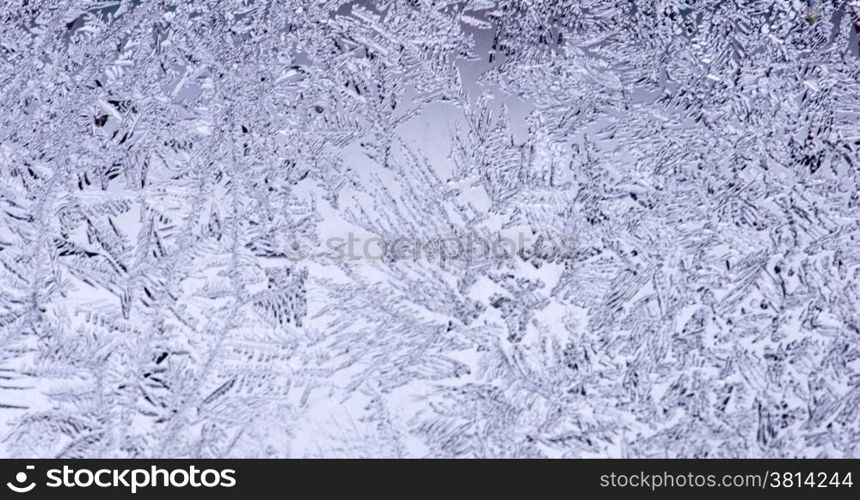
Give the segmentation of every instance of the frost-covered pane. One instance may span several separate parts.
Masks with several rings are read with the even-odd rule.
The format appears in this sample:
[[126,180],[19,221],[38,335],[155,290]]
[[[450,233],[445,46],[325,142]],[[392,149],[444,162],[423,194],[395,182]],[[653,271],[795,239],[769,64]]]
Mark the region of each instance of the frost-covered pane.
[[857,0],[741,1],[476,0],[464,1],[23,1],[0,6],[0,443],[0,456],[75,457],[436,457],[857,457],[860,453],[860,5]]

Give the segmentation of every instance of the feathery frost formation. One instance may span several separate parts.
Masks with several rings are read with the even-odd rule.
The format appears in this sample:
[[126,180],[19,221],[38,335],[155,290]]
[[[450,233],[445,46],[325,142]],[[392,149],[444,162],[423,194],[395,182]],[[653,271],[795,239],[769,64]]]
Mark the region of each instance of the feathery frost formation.
[[390,457],[860,457],[860,4],[857,0],[295,1],[4,0],[0,12],[0,453],[8,457]]

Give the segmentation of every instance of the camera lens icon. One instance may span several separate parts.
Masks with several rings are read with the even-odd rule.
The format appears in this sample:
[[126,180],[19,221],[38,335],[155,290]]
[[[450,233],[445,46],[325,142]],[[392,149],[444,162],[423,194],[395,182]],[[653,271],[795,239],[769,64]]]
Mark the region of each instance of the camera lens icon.
[[[25,485],[24,484],[28,479],[28,474],[24,471],[19,471],[15,476],[15,480],[18,484],[17,485],[11,482],[7,482],[7,487],[14,492],[19,493],[25,493],[30,491],[37,485],[33,482]],[[35,466],[31,465],[27,465],[25,470],[33,470]]]

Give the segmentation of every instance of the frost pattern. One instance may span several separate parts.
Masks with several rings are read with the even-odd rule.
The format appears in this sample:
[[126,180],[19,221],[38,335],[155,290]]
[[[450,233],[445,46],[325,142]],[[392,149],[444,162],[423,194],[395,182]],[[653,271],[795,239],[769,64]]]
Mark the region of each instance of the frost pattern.
[[[72,2],[14,0],[0,6],[0,412],[2,456],[116,457],[437,456],[470,457],[860,457],[860,154],[860,3],[856,0],[672,0],[268,1],[89,0]],[[386,239],[479,236],[489,242],[516,231],[533,242],[508,254],[468,258],[338,258],[330,242],[349,234]],[[565,237],[575,241],[575,250],[549,255],[539,243]]]

